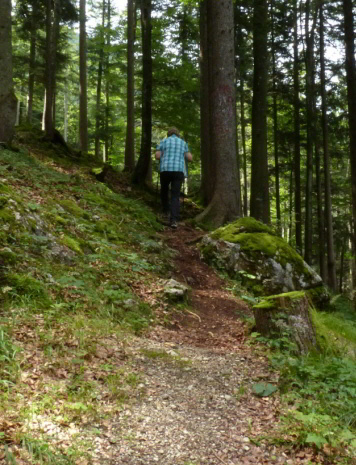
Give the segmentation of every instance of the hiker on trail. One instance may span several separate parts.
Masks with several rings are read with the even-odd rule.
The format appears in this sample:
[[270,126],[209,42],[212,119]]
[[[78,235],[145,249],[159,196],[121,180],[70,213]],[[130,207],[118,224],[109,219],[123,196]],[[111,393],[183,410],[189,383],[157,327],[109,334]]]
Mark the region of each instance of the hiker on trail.
[[[161,141],[157,148],[156,155],[156,159],[160,161],[159,169],[160,173],[161,193],[161,200],[164,214],[170,221],[170,227],[176,229],[178,225],[180,205],[179,200],[181,187],[185,177],[187,176],[185,161],[189,162],[192,161],[192,155],[189,151],[187,143],[181,138],[178,129],[171,127],[167,133],[167,138]],[[169,186],[171,186],[171,201],[169,204]]]

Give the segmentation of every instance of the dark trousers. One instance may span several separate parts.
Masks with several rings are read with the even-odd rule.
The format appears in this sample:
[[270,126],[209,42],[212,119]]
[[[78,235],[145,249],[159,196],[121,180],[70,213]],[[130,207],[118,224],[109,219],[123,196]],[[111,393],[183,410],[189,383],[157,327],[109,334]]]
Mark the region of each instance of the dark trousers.
[[[171,221],[178,221],[179,219],[180,201],[179,203],[180,193],[181,187],[184,180],[184,173],[177,171],[166,171],[160,173],[161,191],[161,198],[163,210],[166,213],[170,213]],[[169,202],[169,186],[171,186],[171,202]]]

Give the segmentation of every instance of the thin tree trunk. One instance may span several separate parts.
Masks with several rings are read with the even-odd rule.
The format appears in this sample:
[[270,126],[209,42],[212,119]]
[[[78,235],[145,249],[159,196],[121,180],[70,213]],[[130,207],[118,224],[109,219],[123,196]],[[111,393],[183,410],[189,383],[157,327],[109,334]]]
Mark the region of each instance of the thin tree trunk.
[[45,102],[44,123],[44,127],[47,137],[52,141],[54,133],[52,106],[53,102],[53,66],[55,61],[55,57],[53,57],[52,53],[55,48],[55,41],[54,26],[52,22],[52,0],[47,0],[46,3],[46,95]]
[[251,216],[265,223],[269,223],[270,216],[269,207],[268,159],[267,154],[267,71],[268,67],[267,48],[267,0],[254,0],[253,29],[253,43],[254,65],[253,88],[252,117],[252,140],[251,163],[251,195],[250,202]]
[[349,129],[350,152],[351,170],[352,200],[352,210],[353,226],[352,230],[353,246],[356,250],[355,224],[356,226],[356,75],[355,52],[355,41],[354,22],[352,0],[343,0],[345,41],[346,63],[345,62],[347,81],[348,111]]
[[290,170],[289,191],[289,232],[288,243],[290,244],[292,243],[293,231],[293,180],[293,163],[290,155],[290,164],[291,168]]
[[82,152],[88,152],[88,127],[87,104],[87,50],[86,27],[86,0],[80,0],[80,8],[79,12],[80,20],[79,55],[80,93],[79,130],[80,148]]
[[47,0],[46,7],[46,97],[45,102],[46,106],[45,113],[45,128],[46,136],[51,140],[53,139],[55,127],[54,128],[53,113],[53,106],[55,85],[56,73],[56,60],[57,46],[59,34],[59,28],[61,0],[54,0],[53,5],[54,10],[53,13],[53,23],[52,20],[52,4],[51,0]]
[[322,207],[323,203],[322,192],[321,178],[320,155],[318,140],[315,140],[315,168],[316,176],[317,198],[317,207],[318,227],[318,231],[319,261],[319,265],[320,275],[324,282],[326,282],[327,276],[326,264],[325,257],[325,233],[324,216],[324,212]]
[[275,182],[276,204],[277,228],[280,234],[281,215],[280,200],[280,185],[279,162],[278,137],[278,106],[277,102],[276,61],[275,43],[274,22],[274,16],[273,12],[274,8],[274,1],[271,4],[272,28],[272,68],[273,90],[273,126],[274,148],[275,170]]
[[328,135],[327,101],[326,93],[325,74],[324,32],[325,28],[323,14],[323,6],[321,3],[320,10],[320,72],[321,86],[322,108],[322,119],[323,141],[324,174],[325,190],[325,208],[326,230],[327,256],[328,280],[328,286],[336,293],[337,288],[335,258],[333,234],[332,208],[331,193],[331,182],[330,161]]
[[294,99],[294,166],[295,188],[295,208],[296,248],[299,253],[302,253],[302,227],[301,204],[301,179],[300,162],[301,158],[300,149],[300,112],[299,83],[299,63],[298,40],[298,0],[294,0],[294,16],[293,39],[294,60],[293,65],[293,77]]
[[248,186],[247,165],[247,161],[246,138],[246,134],[245,127],[246,129],[245,111],[244,80],[245,79],[241,78],[240,83],[240,107],[241,129],[241,135],[243,155],[243,177],[244,181],[243,200],[243,212],[245,217],[248,216]]
[[313,217],[312,210],[313,171],[313,156],[315,125],[315,120],[313,98],[314,50],[314,33],[316,17],[315,18],[311,30],[309,29],[311,0],[306,0],[306,7],[305,28],[306,48],[306,57],[305,61],[306,65],[306,106],[307,128],[307,145],[306,150],[307,154],[306,169],[306,202],[305,225],[305,242],[304,259],[308,264],[312,264],[312,221]]
[[111,0],[108,0],[107,7],[107,38],[106,42],[108,51],[106,62],[106,76],[105,97],[106,101],[105,112],[105,139],[103,160],[105,164],[109,159],[109,129],[110,107],[110,51],[109,53],[111,42]]
[[43,105],[42,122],[42,130],[45,131],[45,122],[46,106],[46,88],[44,92]]
[[36,2],[32,2],[31,30],[30,43],[30,54],[29,69],[28,92],[28,97],[27,118],[27,122],[31,124],[32,123],[33,107],[33,100],[35,77],[36,51],[37,27],[36,21],[37,13],[37,9]]
[[125,162],[124,166],[126,171],[133,172],[135,167],[135,141],[134,137],[135,133],[134,104],[134,55],[135,33],[135,12],[136,6],[134,0],[128,0],[127,7],[127,16],[128,20],[127,29],[127,101],[127,117],[126,132],[125,155]]
[[143,71],[142,94],[142,124],[141,141],[140,156],[133,175],[133,182],[136,184],[145,184],[150,167],[151,157],[152,125],[152,58],[151,54],[152,32],[151,18],[152,6],[152,0],[142,0],[141,7],[142,48]]
[[102,81],[103,69],[104,53],[105,39],[104,34],[105,22],[106,2],[103,0],[102,7],[102,28],[100,32],[101,41],[99,54],[98,73],[97,81],[96,98],[96,105],[95,128],[95,156],[98,160],[100,153],[100,126],[101,116],[100,112],[101,108],[101,95]]
[[339,285],[339,293],[342,294],[343,292],[344,271],[344,262],[346,247],[347,242],[347,238],[346,235],[342,242],[342,246],[340,256],[340,266]]
[[68,92],[67,85],[65,85],[64,92],[64,138],[65,142],[68,142]]

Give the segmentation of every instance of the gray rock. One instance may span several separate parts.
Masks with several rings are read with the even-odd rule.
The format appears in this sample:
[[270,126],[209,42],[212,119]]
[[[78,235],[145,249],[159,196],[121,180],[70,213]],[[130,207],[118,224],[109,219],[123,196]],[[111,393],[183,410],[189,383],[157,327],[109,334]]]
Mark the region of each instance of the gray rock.
[[164,285],[164,295],[170,300],[176,301],[183,300],[187,297],[189,291],[189,287],[173,279],[169,279],[171,280],[166,281]]

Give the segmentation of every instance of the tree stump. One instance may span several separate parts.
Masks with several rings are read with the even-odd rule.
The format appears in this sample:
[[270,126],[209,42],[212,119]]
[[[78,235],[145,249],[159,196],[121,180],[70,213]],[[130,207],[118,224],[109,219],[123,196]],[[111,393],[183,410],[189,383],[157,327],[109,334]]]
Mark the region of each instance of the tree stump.
[[304,354],[308,353],[311,349],[318,350],[315,330],[310,316],[309,303],[308,299],[303,291],[297,291],[268,297],[263,301],[253,307],[257,331],[262,335],[268,337],[280,337],[285,334],[290,337],[292,342],[296,344],[300,353]]

